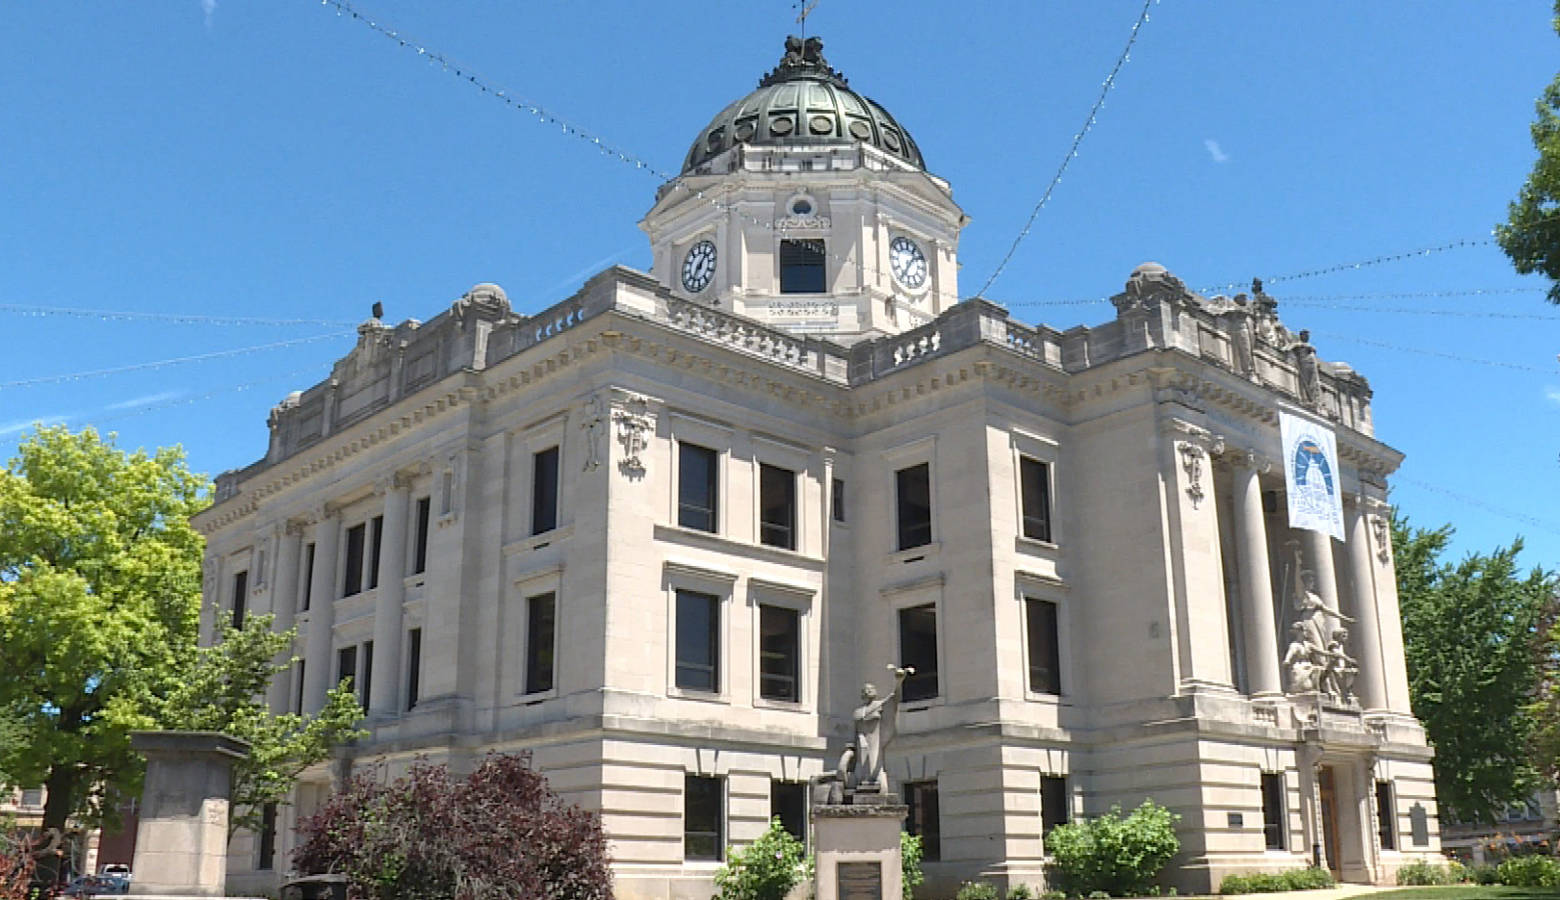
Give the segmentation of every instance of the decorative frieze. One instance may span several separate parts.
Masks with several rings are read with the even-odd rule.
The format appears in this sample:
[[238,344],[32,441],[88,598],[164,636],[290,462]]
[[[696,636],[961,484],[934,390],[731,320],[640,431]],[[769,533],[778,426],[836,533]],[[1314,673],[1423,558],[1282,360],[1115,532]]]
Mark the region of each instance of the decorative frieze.
[[644,457],[650,435],[654,433],[655,421],[648,397],[636,394],[625,394],[619,398],[614,398],[612,418],[616,425],[618,442],[622,445],[623,455],[619,462],[619,471],[626,476],[633,478],[643,477],[647,470]]

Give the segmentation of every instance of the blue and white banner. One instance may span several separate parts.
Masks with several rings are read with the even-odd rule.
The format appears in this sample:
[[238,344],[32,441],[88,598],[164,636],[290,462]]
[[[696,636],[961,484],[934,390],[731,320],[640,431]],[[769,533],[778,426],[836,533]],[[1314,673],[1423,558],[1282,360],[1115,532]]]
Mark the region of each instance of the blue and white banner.
[[1307,529],[1327,534],[1340,541],[1345,541],[1340,476],[1335,436],[1332,430],[1309,419],[1280,410],[1279,414],[1289,522],[1291,527]]

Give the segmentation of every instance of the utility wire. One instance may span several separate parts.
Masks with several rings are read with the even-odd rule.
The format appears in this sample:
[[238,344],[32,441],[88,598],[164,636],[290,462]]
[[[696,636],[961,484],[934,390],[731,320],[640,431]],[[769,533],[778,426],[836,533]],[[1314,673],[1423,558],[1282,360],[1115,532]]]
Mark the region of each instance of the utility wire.
[[1024,225],[995,269],[974,297],[980,298],[1003,273],[1022,242],[1030,234],[1035,221],[1059,184],[1072,159],[1076,158],[1079,146],[1092,129],[1109,93],[1115,85],[1118,74],[1130,58],[1130,52],[1143,25],[1148,21],[1150,7],[1157,0],[1145,0],[1124,47],[1101,86],[1100,91],[1082,127],[1074,136],[1070,147],[1040,199],[1033,208]]
[[1398,485],[1405,485],[1444,496],[1462,503],[1478,508],[1495,515],[1555,534],[1560,534],[1560,524],[1491,504],[1479,497],[1450,490],[1440,486],[1410,478],[1396,473],[1391,480]]
[[[1313,269],[1270,277],[1262,277],[1264,284],[1274,284],[1355,270],[1472,247],[1488,246],[1495,243],[1495,239],[1486,237],[1457,240],[1413,250],[1381,255],[1362,260],[1331,265]],[[1210,294],[1239,288],[1250,282],[1228,282],[1206,288],[1202,292]]]
[[101,369],[0,382],[0,390],[71,381],[135,371],[147,370],[236,356],[350,336],[353,332],[336,332],[233,349],[155,361]]
[[1499,360],[1489,360],[1463,356],[1446,352],[1402,346],[1352,335],[1311,330],[1311,335],[1386,349],[1441,358],[1461,362],[1548,375],[1558,374],[1556,368],[1546,368]]
[[163,322],[172,324],[286,326],[306,325],[336,327],[354,327],[357,323],[339,320],[297,318],[297,319],[215,316],[194,314],[60,307],[26,304],[0,303],[0,313],[10,313],[26,317],[65,317],[114,321],[131,321],[142,320]]

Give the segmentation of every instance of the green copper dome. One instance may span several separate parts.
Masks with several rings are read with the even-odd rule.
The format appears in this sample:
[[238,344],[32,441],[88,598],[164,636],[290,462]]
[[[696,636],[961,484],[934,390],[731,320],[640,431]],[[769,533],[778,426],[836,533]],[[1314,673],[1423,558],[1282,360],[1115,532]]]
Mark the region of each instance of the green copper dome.
[[883,107],[850,89],[846,78],[823,60],[821,39],[813,37],[802,40],[793,36],[786,39],[786,51],[780,63],[760,81],[758,89],[725,108],[700,132],[682,165],[684,174],[739,143],[759,145],[834,144],[845,142],[864,142],[923,170],[925,164],[915,141]]

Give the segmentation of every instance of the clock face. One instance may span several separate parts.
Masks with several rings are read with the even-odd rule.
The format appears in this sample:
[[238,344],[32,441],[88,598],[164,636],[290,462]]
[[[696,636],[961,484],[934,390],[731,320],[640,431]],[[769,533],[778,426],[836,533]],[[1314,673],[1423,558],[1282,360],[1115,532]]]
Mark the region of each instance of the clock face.
[[918,245],[908,238],[902,236],[892,239],[890,246],[890,262],[893,275],[902,284],[911,289],[919,289],[926,283],[928,271],[926,258]]
[[708,286],[714,274],[717,255],[715,246],[711,240],[702,240],[694,245],[688,252],[683,263],[681,274],[683,287],[690,293],[698,293]]

